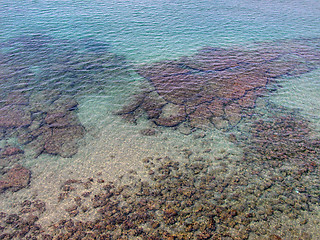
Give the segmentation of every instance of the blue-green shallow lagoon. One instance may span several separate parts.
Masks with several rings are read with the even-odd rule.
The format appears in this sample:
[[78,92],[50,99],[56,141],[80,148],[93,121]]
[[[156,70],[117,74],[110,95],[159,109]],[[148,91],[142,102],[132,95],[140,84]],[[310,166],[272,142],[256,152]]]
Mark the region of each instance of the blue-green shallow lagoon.
[[201,47],[209,45],[216,46],[244,43],[245,44],[256,41],[303,37],[318,37],[320,32],[318,23],[319,9],[319,1],[293,1],[289,3],[281,1],[231,1],[200,1],[196,3],[192,1],[35,1],[19,1],[13,2],[1,1],[1,39],[5,40],[9,37],[17,37],[23,34],[40,33],[46,33],[59,38],[79,40],[91,37],[108,42],[112,47],[114,52],[126,55],[131,61],[140,62],[171,58],[189,53]]
[[320,193],[319,170],[320,89],[319,78],[320,27],[319,23],[320,5],[318,1],[229,1],[28,1],[0,1],[0,168],[0,213],[0,236],[4,239],[156,239],[319,239],[319,197]]

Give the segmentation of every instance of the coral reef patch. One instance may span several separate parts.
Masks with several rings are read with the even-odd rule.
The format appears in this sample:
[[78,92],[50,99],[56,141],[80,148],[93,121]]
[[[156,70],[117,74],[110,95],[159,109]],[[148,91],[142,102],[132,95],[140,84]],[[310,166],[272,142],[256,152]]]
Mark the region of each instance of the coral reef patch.
[[[38,227],[23,228],[18,224],[14,224],[8,220],[15,216],[17,222],[24,219],[23,213],[19,216],[2,213],[4,221],[2,228],[3,232],[0,237],[5,238],[17,239],[22,236],[26,239],[32,238],[49,239],[77,239],[81,238],[114,239],[237,239],[314,239],[309,231],[307,214],[314,215],[319,198],[319,187],[315,182],[309,181],[312,177],[316,178],[319,173],[319,164],[311,164],[307,171],[303,171],[297,176],[295,171],[299,165],[293,162],[284,169],[270,162],[252,161],[241,159],[235,159],[227,154],[219,160],[220,164],[213,168],[213,160],[205,157],[190,158],[190,154],[186,154],[186,162],[182,163],[172,160],[168,157],[158,158],[149,157],[142,160],[150,177],[150,182],[142,181],[133,173],[126,177],[131,180],[131,184],[123,184],[119,182],[106,182],[97,175],[88,179],[69,179],[60,186],[61,191],[57,197],[57,202],[65,205],[66,217],[47,227],[43,227],[37,224],[37,217],[33,223]],[[87,216],[96,216],[90,220],[80,220]]]
[[[128,76],[128,65],[123,56],[117,55],[111,52],[109,44],[90,38],[84,38],[79,41],[74,41],[66,39],[58,39],[44,34],[31,34],[9,39],[5,42],[0,42],[0,74],[2,80],[0,84],[0,139],[6,144],[7,139],[14,139],[22,150],[26,150],[31,156],[36,157],[43,153],[58,155],[64,157],[71,157],[78,152],[80,138],[84,137],[86,130],[79,120],[76,113],[78,102],[76,98],[84,94],[97,93],[103,93],[104,87],[110,84],[109,80],[115,77]],[[1,167],[9,166],[14,164],[13,157],[2,153]]]
[[[320,194],[319,166],[320,139],[311,136],[312,131],[308,121],[291,111],[273,106],[266,112],[261,113],[259,118],[245,126],[249,130],[234,134],[229,132],[229,139],[244,150],[241,156],[226,152],[218,157],[212,154],[210,149],[205,149],[201,152],[194,152],[189,149],[180,149],[185,159],[177,161],[167,156],[159,157],[149,157],[141,159],[149,179],[142,180],[135,172],[129,172],[115,182],[108,182],[101,178],[101,172],[87,179],[70,179],[62,183],[59,192],[55,193],[57,204],[64,204],[65,217],[48,226],[42,226],[37,222],[41,215],[37,211],[31,215],[33,220],[29,228],[22,228],[18,221],[26,221],[25,213],[29,213],[26,207],[17,215],[1,213],[4,217],[2,227],[3,232],[0,237],[10,239],[27,239],[31,238],[46,239],[76,239],[80,238],[105,239],[255,239],[317,239],[317,233],[310,232],[310,228],[320,224],[317,220]],[[194,141],[205,141],[206,133],[194,134]],[[149,134],[150,129],[145,129],[147,137],[154,134]],[[28,201],[24,204],[34,204]]]
[[0,182],[0,193],[1,193],[7,190],[16,191],[28,186],[31,176],[31,171],[27,169],[20,165],[16,165],[16,166],[10,169],[6,174],[1,177]]
[[300,164],[303,170],[303,166],[316,165],[320,147],[320,143],[319,139],[313,139],[309,137],[310,133],[310,129],[306,120],[292,115],[283,114],[279,116],[274,116],[267,119],[255,121],[251,126],[251,138],[242,139],[242,145],[245,145],[245,153],[247,153],[249,158],[251,152],[258,153],[259,155],[258,160],[265,162],[271,162],[281,164],[285,161],[295,162],[295,164]]
[[[177,148],[179,159],[159,154],[141,159],[144,165],[146,177],[142,179],[135,172],[129,172],[114,182],[109,182],[92,166],[93,177],[69,179],[58,184],[59,192],[50,192],[50,201],[57,201],[51,207],[35,193],[9,213],[0,212],[0,239],[142,239],[157,240],[168,239],[319,239],[318,231],[311,232],[310,227],[319,226],[320,166],[319,159],[320,139],[310,137],[311,129],[307,120],[283,110],[263,109],[267,114],[256,114],[244,127],[246,131],[228,133],[230,142],[241,147],[244,153],[238,155],[223,148],[217,155],[205,131],[193,132],[197,128],[208,128],[231,129],[250,115],[255,107],[257,98],[264,95],[270,85],[282,76],[303,74],[310,71],[320,64],[320,52],[313,40],[291,40],[257,45],[256,50],[211,48],[202,48],[198,53],[175,60],[155,63],[140,67],[137,72],[151,83],[149,87],[117,113],[134,122],[144,111],[149,120],[160,126],[169,127],[178,126],[181,133],[192,134],[192,142],[198,141],[204,147],[193,151],[182,146]],[[0,189],[2,196],[21,193],[30,183],[31,171],[20,165],[11,166],[21,160],[26,152],[32,150],[34,158],[43,153],[69,157],[77,153],[80,139],[84,137],[86,131],[76,114],[78,102],[76,98],[84,88],[99,92],[105,76],[125,71],[126,66],[119,56],[106,52],[107,45],[90,39],[85,41],[86,49],[78,45],[72,50],[63,47],[57,52],[48,47],[48,43],[62,45],[51,38],[36,35],[14,39],[8,47],[24,48],[15,55],[6,54],[0,59],[1,75],[12,83],[12,88],[1,88],[0,117],[0,139],[7,143],[0,151],[1,170]],[[156,138],[163,133],[154,126],[146,126],[138,133],[147,139]],[[48,225],[41,225],[41,220],[50,217],[49,211],[57,211],[62,208],[63,217],[54,220]],[[37,85],[42,77],[45,86]],[[29,53],[29,58],[20,53]],[[14,143],[8,139],[16,139]],[[129,162],[133,159],[124,159]]]
[[184,122],[192,128],[205,128],[214,126],[220,129],[228,129],[236,125],[244,117],[251,114],[250,109],[254,108],[256,99],[265,93],[268,85],[275,82],[277,78],[288,75],[299,75],[310,71],[320,64],[320,51],[314,40],[301,40],[281,41],[267,45],[263,43],[257,45],[255,50],[249,50],[237,48],[231,49],[204,47],[195,54],[175,60],[152,63],[138,68],[138,73],[150,82],[150,89],[142,91],[141,95],[135,97],[129,105],[123,107],[118,113],[127,119],[135,120],[139,114],[140,109],[146,112],[149,119],[158,125],[168,127],[176,126]]
[[[18,143],[22,146],[32,151],[32,156],[37,157],[40,153],[45,153],[57,155],[64,157],[70,157],[76,153],[78,149],[77,142],[85,135],[85,130],[74,111],[78,104],[74,98],[70,97],[62,96],[60,92],[47,90],[48,91],[42,91],[30,93],[15,93],[15,96],[9,95],[5,100],[3,106],[0,111],[3,111],[1,116],[0,127],[3,133],[2,138],[4,139],[12,137],[16,138]],[[12,157],[13,155],[25,153],[21,149],[17,153],[14,148],[7,148],[1,153],[1,158]],[[26,100],[25,104],[19,104],[21,98]],[[17,102],[13,101],[16,97]]]

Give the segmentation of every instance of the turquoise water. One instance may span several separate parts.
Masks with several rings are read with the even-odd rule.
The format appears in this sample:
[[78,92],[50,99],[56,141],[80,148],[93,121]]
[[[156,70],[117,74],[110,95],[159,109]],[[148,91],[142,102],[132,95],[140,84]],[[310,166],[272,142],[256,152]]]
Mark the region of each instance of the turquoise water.
[[319,1],[291,1],[290,4],[284,1],[197,1],[140,1],[25,1],[13,2],[1,1],[1,39],[33,33],[46,33],[58,38],[76,39],[78,40],[90,37],[104,41],[110,44],[115,52],[126,55],[129,59],[138,62],[170,58],[189,53],[205,45],[224,45],[246,43],[254,41],[273,40],[286,38],[309,37],[319,37],[319,26],[318,22],[319,10]]
[[[6,239],[27,239],[32,236],[41,239],[58,236],[73,239],[103,235],[107,239],[319,239],[319,207],[320,181],[319,177],[320,127],[320,41],[320,4],[319,0],[291,1],[273,0],[269,1],[249,0],[202,1],[182,0],[61,1],[0,1],[0,186],[0,236]],[[86,226],[70,230],[70,224],[80,220]],[[29,228],[16,222],[28,221]],[[33,230],[40,226],[43,232]],[[69,224],[60,220],[71,219]]]

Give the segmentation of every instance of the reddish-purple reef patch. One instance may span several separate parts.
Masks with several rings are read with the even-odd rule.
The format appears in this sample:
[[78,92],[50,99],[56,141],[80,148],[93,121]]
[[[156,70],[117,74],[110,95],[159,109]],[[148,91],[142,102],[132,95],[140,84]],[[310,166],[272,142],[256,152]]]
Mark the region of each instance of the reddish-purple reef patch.
[[152,86],[151,90],[145,91],[135,98],[130,105],[125,107],[118,113],[128,119],[135,120],[140,109],[144,110],[150,120],[161,126],[172,127],[187,122],[190,127],[205,128],[212,125],[218,128],[229,128],[234,126],[254,108],[256,100],[259,96],[263,95],[267,85],[284,75],[298,75],[312,70],[319,62],[320,50],[308,45],[306,40],[282,41],[282,42],[258,45],[255,50],[211,48],[207,47],[200,50],[195,55],[183,57],[177,60],[159,62],[144,66],[138,69],[138,73],[149,81]]
[[7,190],[16,191],[28,186],[31,176],[31,171],[25,168],[20,165],[16,165],[16,166],[10,169],[0,180],[0,193],[1,193]]

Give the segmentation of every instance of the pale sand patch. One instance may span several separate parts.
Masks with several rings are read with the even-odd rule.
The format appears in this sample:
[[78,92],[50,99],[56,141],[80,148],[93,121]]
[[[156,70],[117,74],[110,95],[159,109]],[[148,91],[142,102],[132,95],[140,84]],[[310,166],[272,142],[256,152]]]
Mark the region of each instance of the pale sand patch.
[[288,77],[282,80],[284,81],[279,80],[282,87],[278,89],[276,94],[270,96],[270,100],[278,105],[299,110],[306,119],[310,120],[315,130],[319,132],[320,130],[320,106],[318,103],[320,99],[320,85],[319,81],[320,75],[320,68],[311,72],[302,75],[298,77]]

